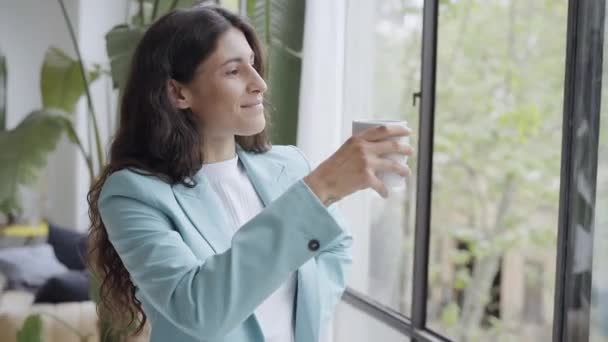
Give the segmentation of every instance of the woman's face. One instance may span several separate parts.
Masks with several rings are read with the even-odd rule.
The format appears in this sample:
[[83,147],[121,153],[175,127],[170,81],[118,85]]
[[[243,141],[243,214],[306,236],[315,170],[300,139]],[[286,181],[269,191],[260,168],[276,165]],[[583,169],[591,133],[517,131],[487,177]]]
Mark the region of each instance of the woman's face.
[[178,108],[190,108],[202,121],[203,136],[210,138],[230,137],[235,135],[248,136],[260,133],[265,126],[263,95],[267,88],[266,84],[253,66],[254,54],[242,31],[235,28],[231,28],[219,37],[214,52],[200,64],[196,70],[193,81],[183,87],[180,92],[183,99],[178,101]]

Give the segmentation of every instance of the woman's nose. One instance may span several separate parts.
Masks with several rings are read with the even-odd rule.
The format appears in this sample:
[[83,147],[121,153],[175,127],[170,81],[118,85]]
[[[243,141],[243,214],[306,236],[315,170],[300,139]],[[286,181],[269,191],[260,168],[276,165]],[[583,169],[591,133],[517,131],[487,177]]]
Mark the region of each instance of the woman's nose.
[[256,70],[252,68],[252,78],[249,85],[249,91],[251,92],[255,92],[264,93],[267,89],[267,85],[263,78],[262,78]]

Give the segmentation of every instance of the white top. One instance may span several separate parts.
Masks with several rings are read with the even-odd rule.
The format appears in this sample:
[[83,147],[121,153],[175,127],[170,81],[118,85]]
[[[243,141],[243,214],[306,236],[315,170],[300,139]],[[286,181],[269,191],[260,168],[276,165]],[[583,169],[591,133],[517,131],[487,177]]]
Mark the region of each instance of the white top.
[[[230,237],[248,221],[263,210],[264,206],[237,156],[232,159],[215,163],[203,164],[202,171],[207,177],[213,189],[221,200],[224,207],[229,225],[232,229]],[[294,304],[296,284],[295,272],[292,273],[288,280],[255,309],[255,313],[262,330],[266,342],[294,342],[294,328],[295,324],[294,315]]]

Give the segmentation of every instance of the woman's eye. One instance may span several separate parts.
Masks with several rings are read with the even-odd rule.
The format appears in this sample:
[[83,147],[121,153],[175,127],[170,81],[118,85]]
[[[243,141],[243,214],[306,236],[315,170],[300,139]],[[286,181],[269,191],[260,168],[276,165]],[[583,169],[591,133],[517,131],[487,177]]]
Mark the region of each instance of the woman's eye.
[[238,69],[233,69],[235,70],[231,70],[227,73],[230,75],[234,75],[238,74]]

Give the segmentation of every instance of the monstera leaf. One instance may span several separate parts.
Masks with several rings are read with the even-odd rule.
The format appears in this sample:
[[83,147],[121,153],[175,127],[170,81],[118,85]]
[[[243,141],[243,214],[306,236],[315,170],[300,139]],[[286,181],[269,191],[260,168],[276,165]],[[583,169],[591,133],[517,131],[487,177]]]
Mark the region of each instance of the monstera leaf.
[[21,328],[17,333],[17,342],[43,342],[42,335],[42,320],[40,314],[29,315],[25,321]]
[[64,112],[49,109],[35,111],[31,113],[14,129],[0,132],[0,212],[7,213],[20,212],[21,208],[19,204],[18,189],[19,185],[31,185],[35,183],[39,175],[39,170],[45,166],[47,161],[47,155],[54,150],[61,135],[64,130],[71,128],[71,122]]
[[267,76],[269,84],[268,99],[272,121],[271,131],[273,143],[280,144],[296,144],[301,66],[301,55],[303,43],[303,36],[305,5],[305,1],[281,0],[248,0],[247,5],[248,15],[253,23],[260,38],[265,43],[268,54]]
[[0,52],[0,131],[4,131],[6,128],[6,88],[7,76],[6,59],[4,55]]
[[[78,61],[70,57],[57,48],[51,47],[46,52],[41,72],[41,89],[43,105],[44,108],[51,108],[60,109],[68,113],[73,113],[77,102],[85,91],[85,86]],[[98,65],[93,71],[87,71],[87,80],[91,83],[97,79],[100,74]]]

